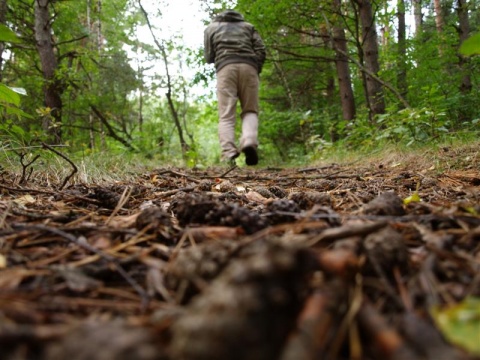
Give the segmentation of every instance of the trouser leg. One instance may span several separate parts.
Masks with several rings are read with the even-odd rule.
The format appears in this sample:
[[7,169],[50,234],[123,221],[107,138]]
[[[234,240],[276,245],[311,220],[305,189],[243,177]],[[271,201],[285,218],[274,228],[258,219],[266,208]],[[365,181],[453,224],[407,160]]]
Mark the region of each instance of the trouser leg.
[[259,101],[258,97],[259,85],[259,79],[257,71],[253,66],[246,64],[239,64],[240,68],[239,91],[239,96],[242,109],[242,135],[240,141],[240,148],[243,149],[250,146],[256,148],[258,145],[258,123]]
[[242,149],[249,146],[258,147],[258,114],[250,112],[243,115],[242,122],[242,135],[240,141],[240,148]]
[[217,74],[217,96],[219,116],[218,133],[222,154],[222,159],[229,159],[237,157],[239,153],[235,143],[236,106],[238,98],[237,94],[235,66],[232,64],[221,69]]

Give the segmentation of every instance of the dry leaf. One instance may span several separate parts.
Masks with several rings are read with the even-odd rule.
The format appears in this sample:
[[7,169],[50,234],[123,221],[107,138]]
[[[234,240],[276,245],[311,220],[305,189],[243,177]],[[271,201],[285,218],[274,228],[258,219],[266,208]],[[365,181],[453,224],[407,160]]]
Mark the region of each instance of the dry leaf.
[[32,196],[28,194],[21,197],[14,200],[13,200],[17,205],[24,206],[28,204],[32,204],[35,203],[35,198]]
[[2,254],[0,254],[0,269],[5,269],[7,266],[7,261],[6,257]]
[[265,204],[270,201],[269,200],[261,195],[257,192],[253,191],[250,191],[245,195],[249,201],[255,202],[263,204]]

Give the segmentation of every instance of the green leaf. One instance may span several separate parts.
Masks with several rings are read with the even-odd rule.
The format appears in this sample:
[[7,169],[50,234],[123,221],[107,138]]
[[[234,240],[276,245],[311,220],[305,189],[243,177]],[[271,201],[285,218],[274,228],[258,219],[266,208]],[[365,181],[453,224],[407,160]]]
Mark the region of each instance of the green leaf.
[[16,107],[11,106],[7,106],[6,108],[7,114],[14,115],[21,117],[30,118],[28,119],[33,119],[35,118],[31,115]]
[[478,34],[473,35],[464,41],[461,45],[459,50],[461,54],[468,56],[474,55],[476,54],[480,54],[480,33],[476,33]]
[[448,340],[474,354],[480,357],[480,298],[476,297],[467,297],[464,301],[453,306],[445,308],[435,307],[431,309],[432,316],[439,328]]
[[21,42],[21,40],[15,33],[15,32],[10,29],[6,26],[2,24],[0,24],[0,42],[6,42],[17,43]]
[[3,102],[8,104],[12,104],[16,106],[20,106],[20,96],[13,90],[9,87],[5,85],[0,83],[0,102]]

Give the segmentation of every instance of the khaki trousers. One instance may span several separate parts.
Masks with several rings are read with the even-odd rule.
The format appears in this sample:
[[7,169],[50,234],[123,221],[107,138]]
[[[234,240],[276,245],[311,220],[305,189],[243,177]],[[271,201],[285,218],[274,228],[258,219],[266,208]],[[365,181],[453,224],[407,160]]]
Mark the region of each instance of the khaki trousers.
[[230,159],[239,156],[239,151],[236,145],[235,132],[237,102],[240,100],[242,125],[242,134],[240,140],[240,150],[248,146],[258,147],[258,122],[259,102],[258,98],[259,84],[259,77],[256,69],[252,65],[241,63],[235,63],[224,66],[217,74],[217,84],[216,88],[218,104],[219,118],[218,132],[222,154],[222,159]]

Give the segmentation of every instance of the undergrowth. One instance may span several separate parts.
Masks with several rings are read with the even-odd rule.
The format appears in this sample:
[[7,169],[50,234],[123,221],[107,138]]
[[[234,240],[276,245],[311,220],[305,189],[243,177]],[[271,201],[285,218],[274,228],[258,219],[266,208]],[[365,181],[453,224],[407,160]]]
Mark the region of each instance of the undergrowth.
[[[4,149],[0,152],[0,167],[2,176],[8,174],[14,177],[18,183],[23,178],[24,184],[35,181],[48,182],[55,184],[61,184],[64,179],[74,173],[71,183],[108,183],[133,180],[140,175],[147,176],[151,173],[163,168],[189,168],[182,159],[171,157],[168,160],[164,158],[153,158],[140,153],[119,152],[115,153],[69,154],[67,148],[57,149],[64,157],[42,148],[26,148],[21,151],[8,151]],[[454,170],[480,170],[480,141],[468,139],[452,139],[444,142],[425,144],[418,146],[408,146],[388,143],[380,144],[374,149],[370,148],[353,150],[339,145],[324,148],[313,156],[309,155],[306,159],[293,159],[288,163],[277,163],[266,158],[262,158],[258,168],[278,167],[291,168],[308,166],[319,167],[335,164],[346,166],[399,168],[404,168],[414,171],[428,171],[440,172]],[[218,162],[208,166],[204,165],[195,166],[199,170],[206,169],[210,166],[218,166]],[[246,167],[242,163],[243,159],[239,158],[238,164],[240,168]]]

